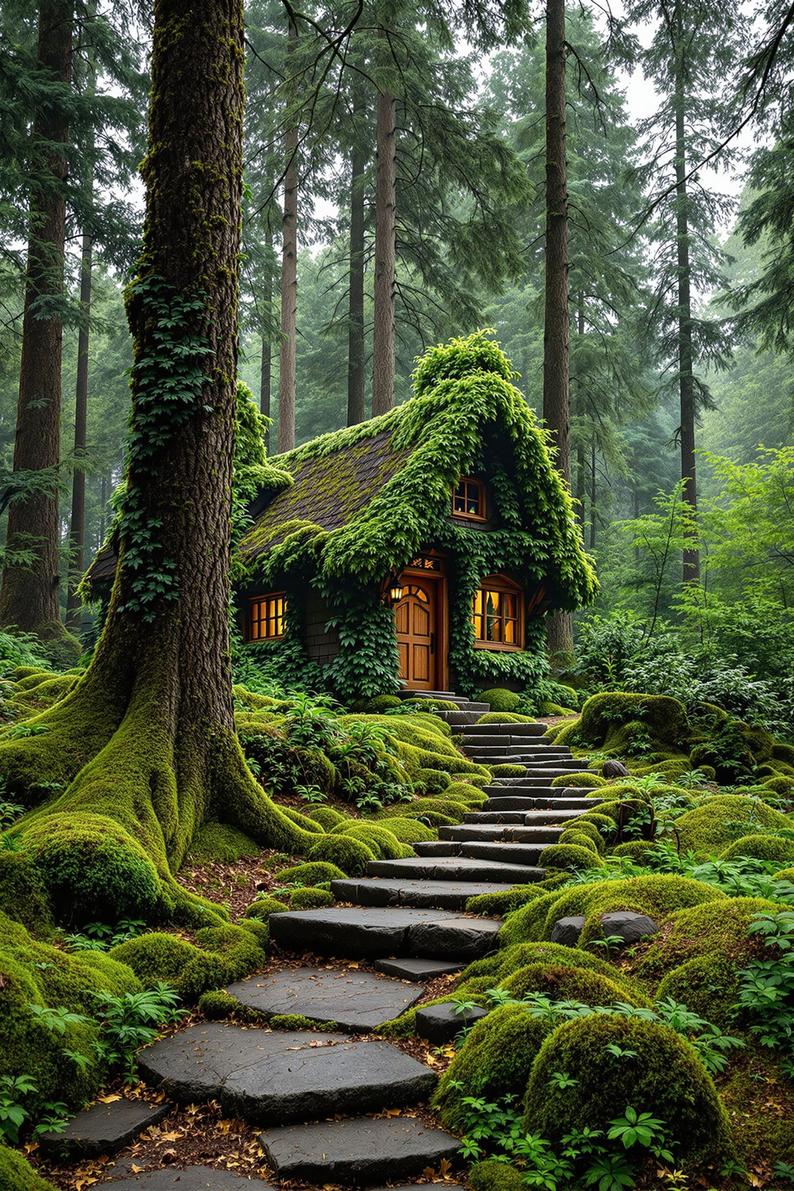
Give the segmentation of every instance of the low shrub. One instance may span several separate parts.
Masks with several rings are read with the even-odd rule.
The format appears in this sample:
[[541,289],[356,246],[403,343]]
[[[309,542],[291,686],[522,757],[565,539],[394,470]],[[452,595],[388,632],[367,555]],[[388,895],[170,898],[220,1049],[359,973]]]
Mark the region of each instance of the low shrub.
[[146,988],[161,982],[172,986],[185,1001],[194,1002],[206,989],[218,987],[233,978],[228,975],[228,968],[219,954],[207,952],[187,940],[165,932],[150,932],[121,944],[111,950],[109,954],[111,958],[130,967]]
[[478,786],[472,784],[468,781],[453,781],[444,792],[444,800],[461,803],[466,808],[481,806],[487,800],[486,796]]
[[439,769],[425,768],[420,767],[416,772],[414,778],[414,787],[429,795],[442,794],[450,783],[451,777],[449,773]]

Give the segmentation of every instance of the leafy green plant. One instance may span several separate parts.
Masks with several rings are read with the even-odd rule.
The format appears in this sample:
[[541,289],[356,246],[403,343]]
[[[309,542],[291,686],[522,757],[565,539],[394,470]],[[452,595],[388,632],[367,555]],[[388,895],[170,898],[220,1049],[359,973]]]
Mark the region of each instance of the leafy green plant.
[[80,932],[71,933],[64,936],[64,943],[71,951],[105,951],[138,935],[147,929],[145,921],[138,919],[122,919],[115,926],[99,922],[87,923]]
[[754,961],[739,973],[740,989],[739,998],[735,1008],[749,1019],[749,1027],[762,1046],[779,1053],[782,1068],[787,1075],[794,1076],[794,928],[794,910],[785,910],[775,914],[760,914],[753,917],[748,932],[761,937],[764,944],[772,953],[771,958]]
[[96,996],[100,1034],[95,1046],[95,1057],[108,1066],[122,1068],[129,1082],[134,1079],[135,1060],[138,1049],[156,1038],[159,1027],[177,1023],[187,1012],[179,1007],[179,998],[172,988],[160,982],[152,988],[141,992],[118,995],[103,993]]
[[68,1110],[66,1104],[60,1101],[45,1101],[40,1099],[38,1087],[30,1075],[24,1073],[17,1076],[7,1075],[0,1077],[0,1141],[13,1145],[18,1144],[23,1128],[35,1142],[45,1132],[63,1132],[68,1121]]
[[314,785],[304,785],[300,784],[295,786],[295,793],[306,802],[312,804],[320,804],[326,802],[328,797],[327,793],[318,786]]

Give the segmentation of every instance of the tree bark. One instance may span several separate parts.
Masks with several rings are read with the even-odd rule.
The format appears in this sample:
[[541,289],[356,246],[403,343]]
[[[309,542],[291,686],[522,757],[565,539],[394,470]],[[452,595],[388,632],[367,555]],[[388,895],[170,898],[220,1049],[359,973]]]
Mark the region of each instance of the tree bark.
[[67,594],[66,623],[68,628],[75,630],[79,627],[81,603],[77,595],[77,590],[85,565],[85,460],[87,441],[87,410],[89,367],[90,320],[92,289],[92,264],[93,242],[90,234],[84,231],[81,244],[80,295],[82,319],[78,335],[77,371],[75,403],[74,459],[70,524],[68,584]]
[[236,392],[242,151],[244,42],[242,0],[204,0],[187,14],[185,0],[155,0],[148,153],[143,168],[147,196],[144,241],[137,277],[128,290],[128,318],[133,337],[132,406],[125,497],[116,534],[118,566],[105,625],[90,666],[69,695],[37,718],[46,731],[26,739],[0,741],[0,767],[14,793],[30,805],[51,796],[53,780],[65,788],[21,831],[65,831],[64,850],[77,849],[71,865],[77,871],[83,832],[118,841],[117,867],[148,860],[162,890],[159,914],[178,911],[213,919],[173,878],[197,828],[209,816],[226,820],[263,842],[296,851],[308,837],[269,800],[248,771],[234,731],[229,632],[229,575]]
[[379,92],[377,108],[377,150],[373,360],[373,384],[372,411],[373,417],[386,412],[394,406],[395,360],[396,213],[396,99],[390,91]]
[[[268,263],[263,289],[262,302],[266,313],[267,323],[263,322],[261,341],[260,380],[260,412],[269,419],[271,415],[272,369],[272,346],[271,323],[273,299],[273,277],[270,266],[270,253],[272,246],[272,233],[269,229],[266,236],[267,257]],[[270,436],[269,427],[265,434],[267,444]]]
[[[546,83],[545,88],[546,156],[545,287],[544,331],[543,415],[556,449],[556,467],[570,484],[569,333],[568,308],[568,234],[566,140],[565,79],[566,56],[564,0],[546,0]],[[552,655],[571,654],[573,647],[572,617],[568,612],[556,611],[549,617],[548,644]]]
[[364,365],[365,344],[364,329],[364,281],[365,213],[364,189],[366,165],[366,154],[361,144],[359,124],[364,108],[362,88],[358,85],[355,89],[353,99],[353,146],[351,150],[349,278],[348,339],[348,384],[347,425],[352,425],[365,420],[365,388]]
[[[57,471],[60,459],[62,319],[59,307],[63,295],[66,157],[62,148],[68,137],[67,108],[65,102],[42,103],[33,117],[32,149],[44,152],[44,160],[32,176],[19,387],[13,466],[14,473],[51,473],[51,479],[40,477],[35,491],[10,503],[6,545],[11,560],[4,569],[0,591],[0,623],[54,639],[64,634],[59,605],[59,529]],[[70,84],[72,61],[73,0],[40,0],[37,57],[39,66],[55,83]],[[32,551],[33,564],[13,564],[14,551]]]
[[[694,357],[692,335],[690,249],[686,167],[686,101],[684,83],[683,39],[680,35],[677,42],[674,88],[675,120],[675,157],[676,189],[675,193],[678,308],[678,356],[679,374],[681,475],[684,482],[682,497],[695,520],[697,512],[697,494],[695,440],[695,414]],[[697,546],[683,551],[683,582],[698,581],[700,572],[699,552]],[[676,12],[677,26],[680,34],[680,15]]]
[[589,549],[594,549],[596,545],[596,529],[597,495],[596,451],[595,439],[591,441],[590,464],[590,526]]
[[[293,449],[295,442],[297,299],[297,260],[298,250],[297,231],[299,130],[297,119],[293,116],[285,136],[285,163],[283,221],[281,299],[281,327],[279,395],[278,453]],[[298,36],[297,26],[290,16],[288,35],[288,59],[294,54]]]
[[577,518],[582,529],[584,531],[585,519],[586,474],[585,452],[583,443],[579,443],[577,447],[576,480]]

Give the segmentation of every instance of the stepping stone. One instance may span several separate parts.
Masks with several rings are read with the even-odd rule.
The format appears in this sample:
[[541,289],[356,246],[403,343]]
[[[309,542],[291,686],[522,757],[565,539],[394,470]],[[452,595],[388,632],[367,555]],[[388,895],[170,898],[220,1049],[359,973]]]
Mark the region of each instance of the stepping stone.
[[459,972],[465,966],[465,961],[448,961],[406,957],[375,960],[375,965],[378,969],[392,976],[405,980],[418,982],[431,980],[440,976]]
[[408,988],[400,981],[371,973],[353,970],[312,968],[282,970],[269,975],[250,977],[233,984],[226,990],[242,1003],[268,1016],[279,1014],[299,1014],[319,1022],[334,1023],[341,1029],[359,1032],[371,1030],[383,1022],[397,1017],[420,998],[422,991]]
[[521,825],[514,827],[489,824],[464,823],[460,826],[439,827],[439,835],[446,840],[465,842],[473,841],[546,844],[556,842],[563,828],[552,826],[531,826]]
[[454,1039],[459,1033],[487,1015],[487,1011],[479,1007],[473,1007],[462,1012],[456,1011],[455,1006],[450,1003],[429,1006],[418,1010],[415,1017],[417,1034],[435,1045],[441,1045]]
[[500,923],[494,919],[468,918],[450,911],[400,908],[331,907],[333,908],[272,914],[269,920],[270,936],[273,941],[292,950],[328,952],[353,957],[378,957],[400,955],[439,957],[452,956],[469,959],[483,955],[493,949]]
[[132,1191],[243,1191],[243,1188],[254,1188],[258,1191],[277,1191],[273,1185],[262,1181],[253,1182],[245,1177],[226,1171],[203,1166],[194,1165],[183,1168],[169,1167],[134,1175],[102,1184],[111,1188],[128,1189]]
[[430,857],[415,857],[398,860],[385,860],[371,862],[368,867],[368,875],[389,878],[416,878],[424,880],[441,880],[475,882],[484,881],[502,884],[523,884],[545,877],[545,870],[498,861],[480,860],[455,856],[434,856]]
[[439,855],[443,856],[458,855],[460,850],[455,848],[450,848],[449,841],[437,840],[431,840],[427,841],[419,841],[413,845],[414,851],[421,856],[434,856]]
[[285,1033],[235,1027],[218,1022],[194,1026],[144,1049],[139,1058],[141,1073],[151,1082],[158,1082],[182,1103],[218,1099],[225,1114],[256,1122],[266,1120],[281,1123],[310,1120],[344,1111],[378,1111],[385,1107],[411,1104],[428,1096],[437,1079],[433,1072],[389,1043],[378,1041],[353,1042],[341,1034],[320,1034],[308,1031]]
[[331,889],[337,899],[362,905],[384,906],[389,905],[455,909],[463,910],[469,897],[500,891],[505,886],[496,882],[487,883],[440,881],[413,879],[364,878],[331,881]]
[[502,855],[507,862],[533,867],[537,866],[546,844],[532,845],[534,844],[511,843],[502,841],[492,842],[476,842],[464,843],[462,847],[463,856],[467,857],[494,860],[498,860]]
[[278,1178],[360,1186],[391,1178],[410,1176],[421,1173],[427,1166],[436,1167],[442,1159],[453,1160],[459,1152],[460,1142],[445,1130],[430,1128],[417,1119],[408,1117],[361,1118],[268,1130],[259,1137],[269,1164]]
[[132,1143],[141,1131],[158,1122],[172,1109],[170,1104],[153,1105],[141,1100],[121,1099],[108,1104],[96,1103],[78,1113],[60,1133],[48,1132],[39,1137],[39,1143],[42,1151],[45,1155],[71,1161],[77,1159],[105,1154],[112,1155]]

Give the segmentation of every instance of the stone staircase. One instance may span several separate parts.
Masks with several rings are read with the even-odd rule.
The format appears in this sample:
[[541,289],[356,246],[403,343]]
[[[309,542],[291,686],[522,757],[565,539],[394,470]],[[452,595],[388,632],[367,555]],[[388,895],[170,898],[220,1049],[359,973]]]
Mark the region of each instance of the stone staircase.
[[[284,1032],[199,1021],[142,1052],[141,1069],[148,1082],[179,1103],[218,1101],[225,1112],[263,1127],[260,1139],[270,1178],[280,1182],[378,1187],[446,1169],[458,1159],[459,1140],[429,1120],[424,1106],[436,1082],[436,1072],[394,1044],[366,1035],[422,1000],[427,982],[458,969],[495,948],[499,919],[465,915],[468,898],[541,879],[540,854],[560,836],[566,822],[595,804],[574,791],[551,786],[551,778],[584,768],[588,761],[574,761],[569,751],[544,741],[545,724],[477,724],[488,707],[441,691],[426,694],[456,703],[456,710],[439,710],[463,752],[478,763],[522,765],[523,775],[494,781],[482,810],[466,814],[463,824],[439,828],[439,840],[415,845],[416,857],[371,862],[366,876],[331,882],[339,904],[328,908],[271,915],[271,939],[284,953],[329,957],[242,980],[228,991],[266,1017],[293,1013],[326,1028]],[[453,1038],[465,1022],[441,1004],[417,1012],[417,1032],[435,1044]],[[208,1167],[181,1171],[180,1188],[242,1188],[243,1180]],[[172,1186],[124,1179],[111,1187]],[[446,1178],[447,1191],[463,1190]],[[411,1191],[407,1185],[388,1191]]]

